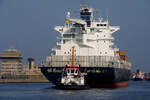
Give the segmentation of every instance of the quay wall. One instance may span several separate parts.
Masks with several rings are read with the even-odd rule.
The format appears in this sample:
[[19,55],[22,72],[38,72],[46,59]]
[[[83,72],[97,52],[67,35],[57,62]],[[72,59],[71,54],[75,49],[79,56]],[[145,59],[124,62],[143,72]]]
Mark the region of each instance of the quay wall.
[[8,76],[1,78],[0,79],[0,83],[41,83],[50,82],[42,75],[17,75],[19,76],[12,77]]

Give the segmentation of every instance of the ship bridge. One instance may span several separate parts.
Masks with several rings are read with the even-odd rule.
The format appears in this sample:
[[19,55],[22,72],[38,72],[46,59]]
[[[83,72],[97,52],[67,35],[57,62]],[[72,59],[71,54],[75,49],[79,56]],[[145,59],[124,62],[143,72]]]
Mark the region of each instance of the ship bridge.
[[90,27],[91,26],[91,22],[93,19],[93,9],[86,6],[81,6],[80,13],[80,17],[81,19],[86,21],[87,23],[87,27]]

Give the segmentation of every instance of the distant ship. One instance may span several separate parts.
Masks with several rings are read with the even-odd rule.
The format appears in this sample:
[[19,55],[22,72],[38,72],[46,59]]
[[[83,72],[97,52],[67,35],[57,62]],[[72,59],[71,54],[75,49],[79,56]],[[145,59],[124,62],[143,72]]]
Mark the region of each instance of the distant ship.
[[41,70],[42,72],[49,81],[57,86],[61,83],[61,77],[63,70],[64,69],[66,65],[71,65],[71,55],[72,49],[70,48],[74,47],[74,51],[75,55],[74,62],[75,66],[80,66],[80,69],[81,73],[87,73],[84,77],[87,84],[91,87],[109,87],[113,88],[117,87],[126,86],[128,85],[129,75],[130,77],[131,64],[128,60],[128,58],[126,55],[125,51],[121,51],[113,44],[114,37],[112,37],[113,33],[114,33],[120,29],[120,26],[112,26],[110,25],[108,20],[104,21],[100,18],[96,19],[94,17],[94,10],[86,5],[81,5],[80,12],[80,18],[74,18],[70,17],[70,12],[67,12],[65,25],[63,26],[55,26],[54,29],[60,33],[60,36],[56,38],[59,40],[56,47],[52,48],[51,55],[46,58],[46,61],[43,61],[41,65]]
[[150,72],[146,73],[144,73],[145,79],[146,80],[150,81]]
[[134,74],[132,79],[135,81],[140,81],[145,80],[145,77],[143,73],[139,71],[141,70],[137,69],[135,74]]

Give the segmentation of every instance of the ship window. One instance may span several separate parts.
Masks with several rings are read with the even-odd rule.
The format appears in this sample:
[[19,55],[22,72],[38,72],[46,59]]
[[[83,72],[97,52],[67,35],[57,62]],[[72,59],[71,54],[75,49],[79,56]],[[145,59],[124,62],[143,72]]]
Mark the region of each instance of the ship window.
[[88,21],[90,21],[90,15],[81,15],[81,19]]
[[63,31],[63,29],[59,29],[59,31]]
[[97,29],[93,28],[91,28],[90,31],[93,32],[97,32]]
[[71,69],[71,73],[74,73],[74,71],[75,70]]
[[106,35],[103,36],[106,37]]
[[112,32],[115,30],[112,30],[114,29],[110,30]]
[[72,34],[72,38],[75,38],[75,34]]
[[72,38],[70,37],[74,38],[75,36],[75,34],[64,34],[63,37],[66,38]]
[[102,52],[99,53],[102,54]]
[[69,70],[67,70],[67,73],[69,73]]
[[107,52],[104,53],[107,54]]
[[97,31],[98,32],[104,32],[98,29],[97,30]]
[[104,42],[105,44],[105,41]]
[[79,71],[75,70],[75,74],[76,73]]
[[71,32],[75,32],[75,28],[73,28],[72,27]]
[[66,54],[66,52],[63,53]]
[[75,41],[82,42],[82,40],[80,39],[78,39]]
[[100,24],[97,24],[97,26],[100,26]]
[[91,28],[90,31],[93,32],[94,32],[94,28]]
[[107,26],[107,24],[100,24],[100,26]]
[[66,41],[64,39],[63,41],[64,45]]

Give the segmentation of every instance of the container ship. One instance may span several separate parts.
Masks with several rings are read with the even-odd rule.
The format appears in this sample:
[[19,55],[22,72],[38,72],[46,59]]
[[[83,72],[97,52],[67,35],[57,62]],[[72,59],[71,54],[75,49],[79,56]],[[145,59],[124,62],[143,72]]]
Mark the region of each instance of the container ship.
[[80,8],[80,18],[72,18],[70,12],[66,13],[65,21],[65,25],[63,26],[55,26],[54,29],[55,30],[61,34],[57,37],[58,41],[55,46],[51,51],[51,55],[47,57],[45,61],[42,61],[41,66],[41,68],[40,66],[42,72],[49,81],[57,86],[59,86],[61,82],[61,77],[63,70],[66,65],[68,66],[71,65],[71,55],[72,49],[70,48],[74,47],[74,66],[80,66],[80,69],[81,73],[86,73],[86,75],[84,76],[86,84],[91,87],[100,87],[113,88],[117,87],[126,86],[128,85],[129,75],[130,77],[131,64],[128,60],[128,58],[125,51],[119,50],[113,42],[114,38],[112,35],[117,31],[120,30],[120,26],[111,26],[108,20],[103,20],[103,18],[95,18],[94,15],[94,9],[86,5],[81,5]]

